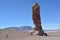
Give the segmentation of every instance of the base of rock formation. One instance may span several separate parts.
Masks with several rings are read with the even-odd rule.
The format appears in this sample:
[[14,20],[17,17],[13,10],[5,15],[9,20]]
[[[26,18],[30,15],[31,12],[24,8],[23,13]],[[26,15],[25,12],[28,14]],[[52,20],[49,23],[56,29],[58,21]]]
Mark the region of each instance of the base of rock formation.
[[30,35],[35,35],[44,36],[48,36],[47,33],[39,33],[39,31],[31,30],[29,31]]

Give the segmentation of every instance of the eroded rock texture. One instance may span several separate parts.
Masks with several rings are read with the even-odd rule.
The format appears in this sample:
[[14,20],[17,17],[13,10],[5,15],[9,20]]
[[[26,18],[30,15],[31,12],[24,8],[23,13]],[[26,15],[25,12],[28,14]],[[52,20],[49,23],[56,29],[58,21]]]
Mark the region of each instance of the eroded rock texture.
[[[40,8],[38,3],[36,1],[32,8],[32,13],[33,11],[32,16],[33,22],[35,26],[33,30],[34,32],[37,31],[38,31],[38,35],[44,35],[45,34],[42,28],[41,23],[40,11]],[[33,32],[32,31],[32,33],[33,33]]]

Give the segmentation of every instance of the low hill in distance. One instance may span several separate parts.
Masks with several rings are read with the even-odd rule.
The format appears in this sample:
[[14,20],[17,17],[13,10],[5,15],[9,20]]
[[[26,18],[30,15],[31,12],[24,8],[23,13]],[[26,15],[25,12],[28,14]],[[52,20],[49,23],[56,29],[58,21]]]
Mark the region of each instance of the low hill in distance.
[[4,29],[11,30],[17,30],[24,31],[28,31],[34,29],[30,26],[22,26],[18,27],[12,27],[6,28]]
[[[29,26],[22,26],[18,27],[12,27],[4,28],[8,30],[13,30],[24,31],[29,31],[33,29],[33,27]],[[60,31],[60,29],[55,29],[51,30],[43,30],[46,32],[53,32]]]

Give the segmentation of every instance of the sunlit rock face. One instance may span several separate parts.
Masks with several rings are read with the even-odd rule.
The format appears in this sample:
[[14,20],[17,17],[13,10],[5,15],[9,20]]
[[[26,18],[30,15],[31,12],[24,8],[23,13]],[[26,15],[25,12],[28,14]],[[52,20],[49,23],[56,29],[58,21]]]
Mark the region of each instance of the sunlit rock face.
[[35,34],[42,35],[44,34],[44,32],[41,25],[41,21],[40,12],[40,8],[38,3],[36,2],[35,2],[32,8],[32,16],[33,22],[35,26],[33,29],[33,30],[30,31],[31,34]]

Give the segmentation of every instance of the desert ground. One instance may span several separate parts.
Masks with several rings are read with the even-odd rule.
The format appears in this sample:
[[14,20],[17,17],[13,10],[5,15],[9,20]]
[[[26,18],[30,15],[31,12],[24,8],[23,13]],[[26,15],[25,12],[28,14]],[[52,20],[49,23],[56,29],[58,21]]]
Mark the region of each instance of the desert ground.
[[[35,35],[31,35],[27,32],[18,31],[14,30],[6,30],[0,29],[0,40],[60,40],[60,32],[59,31],[57,32],[50,32],[46,33],[49,35],[47,36],[41,36]],[[8,37],[5,36],[8,35]]]

